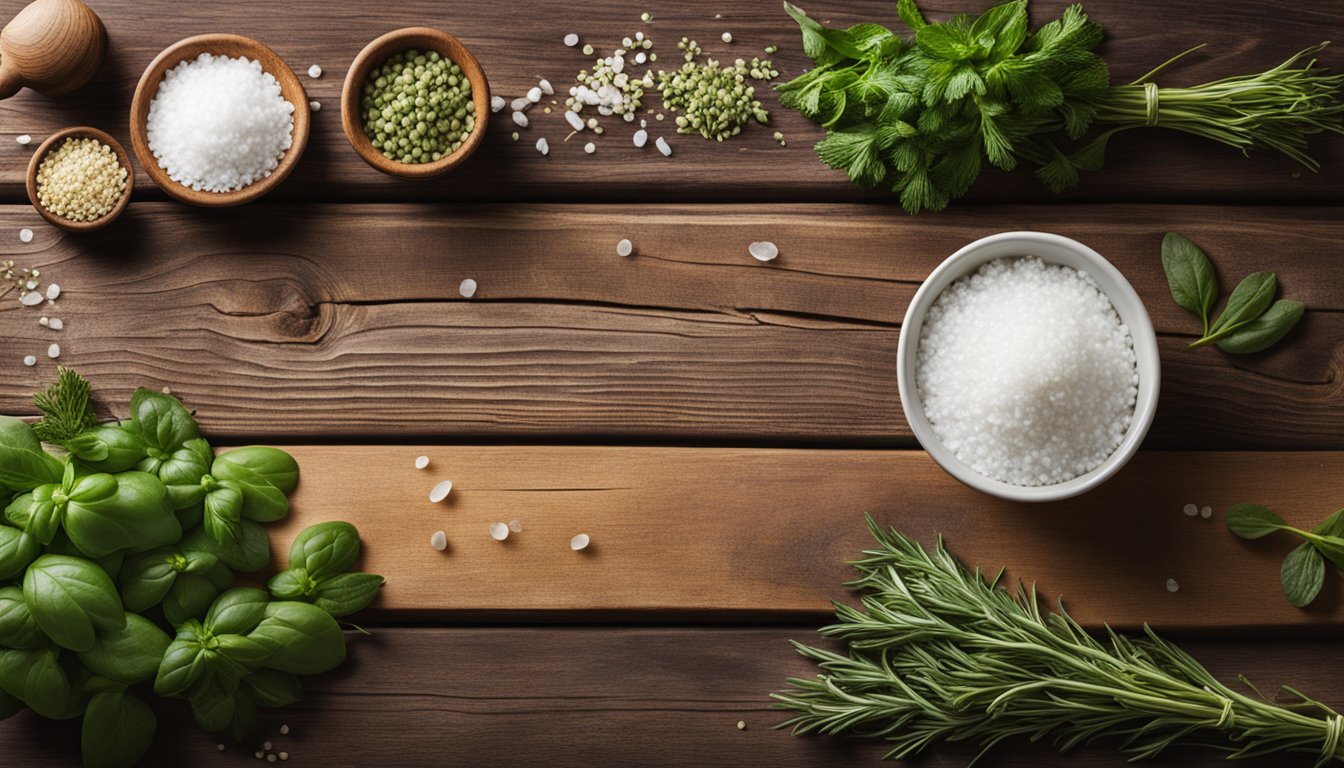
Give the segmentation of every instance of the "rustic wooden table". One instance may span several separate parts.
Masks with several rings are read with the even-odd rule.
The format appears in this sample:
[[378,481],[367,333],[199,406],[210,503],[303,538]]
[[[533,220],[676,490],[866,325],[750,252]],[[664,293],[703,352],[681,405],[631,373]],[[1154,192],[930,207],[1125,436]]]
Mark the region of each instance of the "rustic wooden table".
[[[217,442],[290,445],[305,473],[292,518],[273,532],[277,552],[307,523],[344,517],[363,530],[366,569],[388,575],[384,595],[361,619],[373,636],[351,638],[351,662],[310,684],[301,704],[265,715],[270,731],[287,722],[293,734],[276,740],[301,765],[805,766],[877,764],[881,745],[788,737],[766,695],[811,668],[785,641],[813,638],[865,538],[863,512],[927,540],[941,530],[964,560],[1037,580],[1044,595],[1065,595],[1080,621],[1134,628],[1146,621],[1183,643],[1219,674],[1294,685],[1335,706],[1344,705],[1338,578],[1310,611],[1290,609],[1278,592],[1279,540],[1253,546],[1229,536],[1218,519],[1229,504],[1254,499],[1306,524],[1344,504],[1344,141],[1313,144],[1327,171],[1316,176],[1268,154],[1251,158],[1163,131],[1117,136],[1105,170],[1058,198],[1024,174],[987,174],[966,200],[943,213],[908,217],[885,196],[860,193],[812,155],[819,129],[764,95],[774,123],[722,144],[671,134],[672,158],[634,149],[623,125],[586,156],[555,114],[534,113],[517,144],[506,112],[492,117],[486,146],[456,174],[415,184],[377,175],[352,152],[340,130],[339,95],[346,68],[366,41],[397,26],[432,25],[455,33],[480,57],[495,93],[513,99],[542,76],[566,88],[586,58],[559,41],[570,30],[602,49],[642,28],[665,50],[686,34],[720,57],[751,56],[772,43],[785,76],[804,69],[795,28],[774,0],[542,3],[400,1],[195,3],[89,0],[108,26],[112,50],[95,83],[59,102],[27,92],[0,103],[0,251],[62,284],[62,362],[79,368],[110,402],[125,402],[134,386],[172,387]],[[950,252],[977,237],[1008,229],[1042,229],[1081,239],[1115,262],[1145,299],[1159,333],[1164,373],[1161,410],[1140,456],[1106,487],[1072,502],[1029,508],[997,502],[956,484],[919,451],[897,402],[895,355],[900,320],[919,281]],[[316,62],[326,73],[303,84],[322,105],[298,171],[262,203],[210,212],[168,202],[141,173],[129,212],[106,232],[64,237],[27,205],[21,184],[29,155],[12,137],[91,123],[126,141],[130,92],[156,52],[184,36],[225,30],[268,43],[301,75]],[[1117,82],[1201,41],[1210,45],[1168,77],[1178,85],[1264,68],[1317,40],[1344,37],[1344,4],[1281,1],[1088,0]],[[1157,255],[1162,234],[1175,228],[1208,250],[1227,285],[1254,269],[1276,269],[1284,291],[1312,309],[1289,343],[1250,358],[1186,348],[1196,324],[1170,300]],[[56,338],[15,305],[0,307],[0,413],[31,414],[27,394],[53,378],[54,363],[18,364]],[[77,763],[77,729],[24,714],[0,725],[0,754],[8,766]],[[245,747],[218,754],[181,706],[165,705],[150,765],[220,765],[253,759]],[[1122,765],[1110,743],[1057,759],[1046,745],[1004,743],[985,766]],[[807,9],[838,24],[895,17],[892,2],[813,2]],[[526,529],[503,545],[488,539],[487,523],[516,517]],[[925,0],[931,15],[980,10],[979,0]],[[748,241],[777,242],[781,257],[765,266],[746,255]],[[425,492],[440,477],[456,482],[447,506],[429,505]],[[1179,752],[1160,764],[1215,766],[1218,754]],[[962,765],[973,751],[940,747],[930,764]],[[1034,0],[1033,20],[1059,14],[1063,0]],[[565,543],[585,530],[595,545],[580,556]],[[1187,502],[1215,508],[1213,520],[1183,515]],[[441,527],[451,543],[443,555],[427,545]],[[620,238],[635,241],[636,258],[614,255]],[[457,294],[464,277],[481,286],[470,301]],[[531,149],[538,136],[550,137],[549,158]],[[411,467],[422,452],[434,460],[427,473]]]

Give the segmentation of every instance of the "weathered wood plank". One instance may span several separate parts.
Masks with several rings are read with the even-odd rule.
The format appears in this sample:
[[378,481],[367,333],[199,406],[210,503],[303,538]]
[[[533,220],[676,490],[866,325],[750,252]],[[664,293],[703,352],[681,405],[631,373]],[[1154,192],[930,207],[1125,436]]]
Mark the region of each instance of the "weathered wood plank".
[[[0,309],[0,347],[11,364],[0,366],[0,412],[31,413],[27,395],[52,377],[46,346],[59,339],[63,361],[93,377],[111,402],[125,402],[133,386],[170,386],[200,409],[205,428],[219,439],[378,440],[437,437],[729,441],[914,446],[897,398],[895,353],[900,321],[919,282],[946,256],[972,239],[1008,229],[1040,229],[1077,237],[1110,258],[1135,284],[1162,335],[1163,395],[1149,448],[1344,448],[1344,266],[1336,256],[1344,225],[1333,209],[1128,206],[968,207],[935,218],[906,218],[876,206],[478,206],[253,206],[245,210],[205,214],[166,204],[136,204],[116,227],[87,238],[62,236],[48,227],[10,252],[23,265],[36,264],[66,291],[56,309],[24,309],[10,299]],[[1172,302],[1159,262],[1160,234],[1169,228],[1184,231],[1211,252],[1227,292],[1249,271],[1277,269],[1284,295],[1304,300],[1313,311],[1287,341],[1266,354],[1234,358],[1212,349],[1185,350],[1198,322]],[[767,266],[750,259],[745,245],[760,238],[776,241],[783,255]],[[32,224],[36,213],[16,206],[0,209],[0,232]],[[44,311],[60,314],[67,326],[58,334],[37,325]],[[636,241],[637,257],[617,258],[614,243],[623,236]],[[480,281],[475,299],[463,301],[457,286],[467,276]],[[36,369],[17,364],[26,353],[42,358]]]
[[[1165,629],[1252,627],[1324,629],[1339,626],[1341,591],[1333,570],[1317,606],[1305,612],[1289,607],[1279,590],[1279,564],[1292,543],[1282,536],[1248,544],[1225,531],[1221,515],[1231,504],[1252,501],[1269,505],[1299,526],[1307,528],[1341,505],[1338,486],[1328,480],[1344,476],[1343,453],[1142,453],[1108,485],[1079,499],[1040,507],[998,502],[957,484],[921,452],[601,447],[301,446],[291,448],[304,471],[291,519],[272,528],[274,560],[283,562],[294,534],[316,521],[345,518],[359,526],[366,547],[362,568],[388,577],[371,620],[497,619],[514,615],[567,619],[665,619],[778,621],[782,615],[825,614],[853,573],[846,564],[872,543],[864,524],[864,513],[931,544],[940,532],[966,563],[994,570],[1007,565],[1012,577],[1037,581],[1046,600],[1062,595],[1078,618],[1089,625],[1140,626],[1144,621]],[[525,529],[501,544],[488,537],[490,523],[517,519]],[[453,492],[443,504],[428,503],[429,489],[443,478],[454,481]],[[1187,517],[1182,510],[1187,503],[1212,507],[1214,518]],[[430,535],[442,528],[450,544],[445,554],[429,547]],[[568,541],[581,531],[590,534],[592,547],[572,552]],[[432,458],[428,471],[415,470],[412,461],[420,454]],[[1176,578],[1180,591],[1167,593],[1167,579]]]
[[[20,132],[40,138],[67,124],[93,124],[127,142],[129,98],[140,75],[157,52],[184,36],[210,32],[232,32],[255,37],[273,48],[301,75],[315,62],[326,70],[320,80],[302,79],[310,97],[321,102],[305,158],[273,198],[295,200],[501,199],[627,201],[888,199],[879,193],[864,194],[816,160],[810,148],[822,131],[799,115],[780,108],[767,87],[759,89],[772,113],[771,127],[754,126],[732,142],[717,145],[694,136],[674,137],[675,155],[668,160],[630,145],[631,126],[613,124],[596,157],[583,154],[581,141],[561,142],[568,130],[560,114],[533,113],[534,124],[516,144],[508,137],[515,127],[505,112],[492,117],[489,139],[479,155],[452,176],[416,185],[388,178],[367,167],[350,148],[340,128],[339,94],[347,67],[364,44],[390,28],[425,24],[450,31],[470,46],[485,67],[495,92],[513,99],[544,76],[565,92],[577,71],[593,62],[560,41],[571,30],[604,51],[641,28],[654,39],[664,66],[680,65],[674,43],[684,35],[700,40],[709,54],[721,58],[758,55],[767,44],[782,46],[774,59],[787,78],[805,69],[796,27],[774,0],[726,0],[710,6],[688,0],[657,3],[652,24],[639,23],[639,10],[617,0],[599,0],[575,7],[468,0],[447,4],[426,0],[408,0],[394,5],[363,0],[333,5],[319,0],[295,0],[279,6],[250,3],[185,4],[168,0],[90,0],[107,24],[111,45],[105,68],[90,86],[59,102],[27,92],[0,104],[0,125],[7,141]],[[1344,12],[1337,3],[1268,2],[1209,5],[1198,0],[1090,0],[1086,9],[1110,35],[1102,50],[1117,83],[1127,82],[1194,44],[1207,43],[1205,50],[1162,79],[1164,83],[1189,84],[1266,69],[1306,46],[1344,33]],[[1265,152],[1248,161],[1230,149],[1168,132],[1133,132],[1113,139],[1105,173],[1094,174],[1063,199],[1097,201],[1337,201],[1344,192],[1344,143],[1335,138],[1312,143],[1327,172],[1315,175]],[[970,199],[1008,201],[1057,199],[1026,173],[987,173]],[[845,3],[814,0],[806,9],[838,25],[874,20],[899,27],[892,5],[884,0]],[[22,181],[29,152],[11,144],[0,155],[0,200],[24,201]],[[932,17],[984,10],[983,0],[936,0],[921,4]],[[1033,23],[1057,17],[1069,0],[1034,0]],[[162,199],[145,174],[138,174],[139,194]],[[532,149],[538,136],[548,136],[553,150],[545,159]],[[1337,68],[1343,59],[1331,49],[1322,59]],[[770,137],[776,128],[788,137],[782,149]],[[725,29],[735,36],[731,46],[718,42]]]
[[[811,676],[815,670],[788,646],[788,639],[816,641],[810,627],[759,629],[630,629],[624,628],[378,629],[372,637],[350,637],[351,658],[341,669],[307,683],[304,700],[288,708],[264,712],[261,739],[270,739],[273,750],[290,752],[290,765],[353,766],[611,765],[708,766],[877,766],[881,744],[840,739],[795,738],[773,728],[784,716],[768,708],[768,693],[782,688],[787,676]],[[1344,652],[1337,641],[1196,640],[1180,643],[1225,681],[1244,673],[1267,691],[1288,683],[1337,707],[1344,702],[1344,685],[1337,676],[1312,673],[1344,662]],[[255,745],[230,745],[224,754],[191,723],[183,702],[161,701],[159,732],[145,765],[252,764]],[[78,724],[50,722],[24,713],[0,725],[0,750],[23,765],[38,768],[78,764]],[[1060,758],[1047,744],[1015,739],[997,747],[983,765],[1019,768],[1070,766],[1120,768],[1126,764],[1112,739]],[[1227,764],[1221,753],[1180,749],[1148,765],[1209,768]],[[887,765],[964,765],[976,750],[940,744],[925,761]],[[1250,768],[1310,765],[1311,757],[1277,757],[1240,763]],[[277,734],[281,723],[291,726],[289,736]]]

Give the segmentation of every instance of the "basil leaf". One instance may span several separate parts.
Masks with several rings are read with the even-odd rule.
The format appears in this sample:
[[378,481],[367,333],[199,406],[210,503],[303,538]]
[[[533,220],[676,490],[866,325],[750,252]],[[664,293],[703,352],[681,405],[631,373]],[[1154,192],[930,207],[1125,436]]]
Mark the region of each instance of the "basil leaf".
[[[202,488],[201,500],[193,504],[174,510],[174,515],[179,523],[179,527],[184,531],[190,530],[202,524],[204,516],[204,492]],[[170,504],[172,501],[172,496],[170,492]]]
[[118,550],[141,552],[177,542],[183,533],[169,505],[165,489],[156,477],[141,472],[126,472],[116,475],[93,475],[77,480],[65,513],[65,528],[74,544],[91,557],[101,557]]
[[1305,306],[1302,302],[1291,300],[1278,300],[1263,314],[1217,341],[1217,346],[1224,351],[1233,354],[1249,354],[1262,351],[1276,344],[1294,328],[1304,314]]
[[1325,562],[1321,554],[1311,542],[1303,542],[1289,553],[1282,563],[1281,572],[1281,583],[1286,598],[1291,605],[1301,608],[1311,603],[1319,593],[1324,582],[1325,570]]
[[231,689],[218,676],[211,674],[204,677],[191,687],[188,697],[194,720],[201,729],[209,733],[219,733],[227,730],[234,716],[235,710],[235,689]]
[[120,630],[100,632],[94,647],[90,650],[79,654],[80,661],[92,672],[102,677],[127,685],[131,685],[154,678],[164,655],[171,641],[167,634],[151,621],[133,613],[128,612],[126,626]]
[[157,475],[168,488],[174,499],[181,503],[174,506],[179,507],[199,501],[202,493],[201,482],[203,477],[208,474],[213,458],[213,453],[208,442],[200,438],[195,438],[185,442],[182,447],[172,452],[157,468]]
[[307,603],[287,601],[270,603],[266,609],[264,618],[248,637],[269,648],[271,653],[264,666],[277,670],[299,674],[318,674],[334,668],[344,660],[346,653],[344,639],[338,624],[326,611]]
[[248,689],[252,698],[258,706],[271,708],[287,706],[296,702],[301,698],[302,688],[298,677],[291,673],[267,669],[259,669],[243,679],[243,683]]
[[1287,527],[1283,519],[1264,506],[1253,504],[1237,504],[1230,508],[1225,515],[1225,524],[1231,532],[1244,539],[1258,539]]
[[1271,272],[1256,272],[1244,278],[1229,297],[1226,307],[1210,329],[1208,338],[1215,337],[1245,325],[1265,312],[1273,301],[1277,288],[1276,276]]
[[44,647],[48,640],[38,626],[27,606],[19,586],[0,587],[0,646],[18,649],[32,649]]
[[7,489],[13,491],[26,491],[45,484],[56,484],[60,482],[64,467],[61,462],[43,451],[3,444],[0,444],[0,489]]
[[1304,538],[1315,545],[1316,549],[1340,570],[1344,571],[1344,538],[1333,536],[1323,536],[1315,534],[1307,534]]
[[268,588],[272,596],[278,600],[303,600],[310,596],[310,590],[314,589],[315,585],[302,568],[286,570],[278,573],[269,580]]
[[177,637],[170,643],[162,658],[156,676],[154,687],[155,693],[161,696],[175,696],[184,692],[203,675],[206,669],[200,637],[200,625],[193,622],[188,622],[179,628]]
[[125,608],[130,611],[145,611],[161,603],[176,580],[178,573],[173,560],[179,556],[170,549],[165,547],[132,557],[125,563],[120,579],[122,600]]
[[230,468],[243,467],[277,488],[283,493],[287,494],[294,491],[298,483],[299,469],[297,462],[287,452],[267,446],[248,446],[227,451],[215,459],[215,464]]
[[1344,508],[1333,513],[1322,521],[1314,528],[1312,532],[1318,534],[1327,536],[1344,537]]
[[217,643],[216,652],[238,663],[248,667],[254,666],[263,662],[270,656],[271,652],[268,646],[242,635],[234,634],[222,634],[215,637]]
[[266,607],[271,600],[263,590],[250,588],[233,588],[219,596],[209,610],[205,618],[204,627],[214,634],[246,634],[252,631],[264,617]]
[[35,452],[42,452],[41,443],[28,423],[16,417],[0,415],[0,446],[6,446],[12,448]]
[[75,696],[68,674],[59,663],[58,653],[53,647],[36,650],[0,650],[0,686],[10,694],[22,700],[35,712],[50,719],[68,719],[71,702]]
[[175,397],[140,387],[133,395],[130,402],[131,413],[141,435],[149,449],[151,458],[160,461],[166,459],[166,455],[182,447],[186,441],[199,437],[198,428],[190,413]]
[[16,496],[6,508],[5,513],[6,520],[29,535],[38,543],[45,546],[51,544],[58,532],[65,512],[65,506],[58,506],[55,500],[57,492],[62,492],[59,485],[47,484]]
[[24,710],[26,706],[23,701],[11,695],[4,690],[0,690],[0,722]]
[[[230,451],[217,457],[211,467],[211,474],[215,479],[231,481],[241,492],[243,497],[242,516],[258,522],[272,522],[284,518],[289,512],[287,494],[297,482],[297,466],[289,455],[279,450],[257,446]],[[272,479],[280,481],[279,486]]]
[[157,726],[156,717],[148,705],[138,697],[125,693],[100,693],[92,697],[84,716],[81,739],[84,768],[130,768],[139,762],[152,744]]
[[241,573],[251,573],[264,569],[270,563],[270,543],[268,534],[262,526],[250,520],[240,520],[237,546],[216,542],[201,528],[194,529],[192,533],[183,539],[182,547],[211,552],[230,568]]
[[289,556],[290,569],[303,569],[312,579],[321,580],[345,572],[353,566],[360,554],[360,541],[357,529],[349,523],[338,521],[330,521],[316,524],[302,531],[292,543]]
[[1211,262],[1200,248],[1188,239],[1176,232],[1167,232],[1163,239],[1161,251],[1161,259],[1172,296],[1177,304],[1201,318],[1206,332],[1209,327],[1209,316],[1217,299],[1219,291],[1218,282]]
[[0,580],[16,577],[37,557],[41,550],[41,546],[35,538],[21,530],[0,524]]
[[336,617],[352,614],[364,609],[377,597],[380,588],[385,580],[381,575],[362,573],[345,573],[318,583],[312,603]]
[[229,726],[228,733],[233,740],[240,743],[247,743],[255,731],[257,712],[257,706],[250,696],[242,690],[234,692],[234,714]]
[[212,540],[223,547],[235,548],[239,546],[241,513],[243,498],[242,493],[237,486],[228,481],[220,481],[204,498],[203,524],[206,532]]
[[63,444],[69,452],[95,472],[115,473],[130,470],[146,457],[146,445],[140,435],[117,424],[104,424],[77,436]]
[[102,569],[89,560],[59,555],[42,555],[27,569],[23,584],[24,600],[38,625],[47,636],[60,646],[79,652],[91,650],[95,642],[95,630],[113,630],[125,627],[126,619],[121,601],[110,579]]
[[218,563],[203,574],[180,573],[163,601],[164,618],[173,626],[178,626],[190,619],[200,620],[205,617],[210,607],[220,594],[233,586],[234,578],[229,568],[222,563]]

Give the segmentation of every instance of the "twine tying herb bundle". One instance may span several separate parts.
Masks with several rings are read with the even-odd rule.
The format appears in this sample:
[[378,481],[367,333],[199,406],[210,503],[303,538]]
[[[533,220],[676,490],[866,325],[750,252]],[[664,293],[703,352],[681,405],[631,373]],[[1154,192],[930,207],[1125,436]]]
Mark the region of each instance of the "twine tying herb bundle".
[[777,707],[793,714],[783,725],[799,733],[845,734],[886,739],[894,745],[887,758],[911,758],[939,740],[978,743],[982,755],[1005,738],[1052,738],[1061,752],[1103,738],[1117,738],[1133,760],[1149,758],[1176,744],[1212,746],[1234,759],[1287,751],[1315,755],[1317,767],[1344,756],[1344,716],[1290,687],[1281,690],[1295,701],[1285,706],[1266,698],[1243,677],[1249,695],[1218,682],[1198,661],[1145,626],[1143,637],[1129,638],[1107,629],[1100,640],[1087,632],[1063,610],[1042,611],[1033,585],[1011,592],[999,585],[1003,572],[990,579],[964,568],[939,542],[932,553],[894,530],[883,531],[869,518],[869,526],[878,546],[854,564],[861,576],[850,585],[863,591],[860,608],[836,604],[837,622],[820,633],[848,644],[848,655],[795,643],[800,653],[820,663],[816,679],[789,679],[790,691],[773,695]]

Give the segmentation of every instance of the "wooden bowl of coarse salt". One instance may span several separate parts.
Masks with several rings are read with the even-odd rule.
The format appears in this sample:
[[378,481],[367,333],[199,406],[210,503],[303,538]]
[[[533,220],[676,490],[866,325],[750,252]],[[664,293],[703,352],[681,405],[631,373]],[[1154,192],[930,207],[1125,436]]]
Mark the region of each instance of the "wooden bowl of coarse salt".
[[[474,55],[454,36],[431,28],[410,27],[391,31],[373,40],[357,55],[348,71],[343,87],[341,113],[343,130],[356,153],[372,167],[386,174],[413,179],[423,179],[447,173],[467,159],[483,141],[490,113],[490,92],[486,75]],[[396,58],[411,50],[435,54],[443,61],[461,71],[453,78],[464,80],[454,87],[457,99],[464,102],[463,126],[452,132],[452,143],[431,149],[444,150],[437,159],[401,161],[374,144],[367,130],[364,109],[367,87],[371,73],[387,64],[398,66]],[[468,83],[471,91],[464,99],[460,89]],[[404,138],[385,134],[385,140]],[[452,115],[439,115],[440,119],[453,119]]]
[[91,232],[107,226],[125,210],[131,197],[134,181],[134,170],[127,151],[109,134],[90,126],[77,126],[64,129],[48,137],[32,155],[26,174],[26,187],[29,201],[47,221],[64,230],[72,232]]
[[232,34],[209,34],[187,38],[165,49],[152,61],[140,79],[131,104],[130,127],[133,148],[148,176],[169,195],[188,204],[207,207],[225,207],[243,204],[259,198],[281,183],[294,169],[307,143],[311,116],[307,94],[295,73],[274,51],[254,39]]

